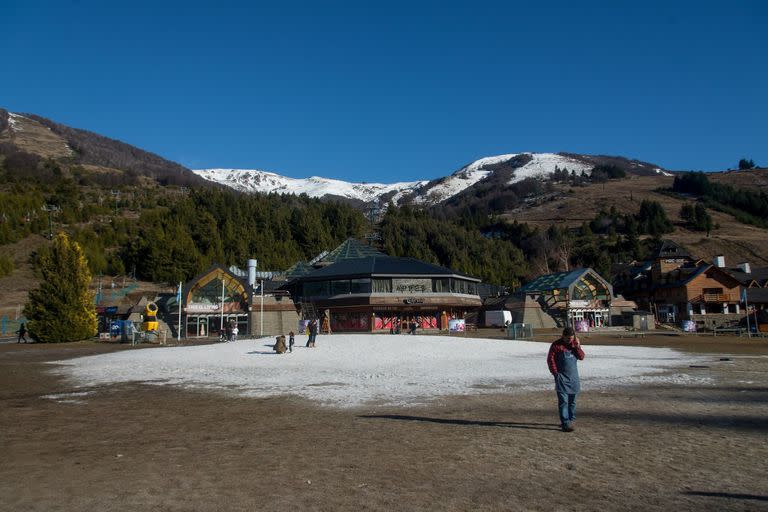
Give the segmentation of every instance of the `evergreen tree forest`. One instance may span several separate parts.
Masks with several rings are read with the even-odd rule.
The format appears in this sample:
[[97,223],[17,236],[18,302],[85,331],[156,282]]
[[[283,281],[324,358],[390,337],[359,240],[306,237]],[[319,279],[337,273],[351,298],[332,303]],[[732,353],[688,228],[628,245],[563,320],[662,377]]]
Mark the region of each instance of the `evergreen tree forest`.
[[708,237],[713,227],[713,222],[711,217],[702,203],[697,202],[695,206],[689,203],[684,204],[681,209],[680,215],[687,223],[690,228],[699,231],[706,231]]
[[522,250],[510,240],[485,238],[478,230],[470,230],[453,222],[442,220],[437,220],[426,211],[413,209],[408,207],[397,208],[390,204],[380,226],[384,252],[392,256],[410,257],[447,267],[472,276],[481,278],[484,282],[515,287],[519,285],[521,278],[529,274],[529,268]]
[[363,214],[350,206],[337,202],[323,202],[306,196],[278,195],[248,195],[215,189],[197,189],[168,207],[144,211],[139,219],[137,236],[126,246],[121,248],[122,259],[128,268],[134,268],[138,276],[152,281],[173,282],[189,279],[215,262],[244,267],[247,259],[255,257],[258,261],[260,270],[285,270],[298,261],[310,259],[322,250],[331,250],[349,237],[361,237],[368,228]]

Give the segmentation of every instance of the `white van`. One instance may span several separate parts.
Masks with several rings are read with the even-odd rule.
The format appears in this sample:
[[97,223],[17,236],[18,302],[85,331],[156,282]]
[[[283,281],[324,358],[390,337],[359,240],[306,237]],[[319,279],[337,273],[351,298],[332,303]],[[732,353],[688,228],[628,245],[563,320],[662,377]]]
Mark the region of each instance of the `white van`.
[[485,327],[504,327],[512,322],[512,316],[510,311],[506,310],[500,310],[496,311],[485,311]]

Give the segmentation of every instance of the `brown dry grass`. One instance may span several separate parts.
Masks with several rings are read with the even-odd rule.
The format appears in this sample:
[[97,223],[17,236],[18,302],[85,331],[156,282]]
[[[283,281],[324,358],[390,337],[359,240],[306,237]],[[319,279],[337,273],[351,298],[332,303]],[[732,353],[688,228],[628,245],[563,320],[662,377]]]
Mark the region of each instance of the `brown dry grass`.
[[0,137],[0,142],[11,142],[17,146],[22,150],[29,153],[36,154],[44,158],[66,158],[72,156],[72,151],[67,144],[64,138],[54,133],[49,129],[36,121],[28,118],[16,118],[17,128],[5,130]]
[[32,253],[50,242],[45,237],[38,235],[31,235],[18,242],[0,247],[1,253],[11,258],[14,265],[14,270],[10,275],[0,278],[0,317],[5,316],[15,318],[23,308],[30,290],[35,288],[40,280],[34,276],[30,262],[30,257]]
[[[605,184],[582,187],[558,186],[563,195],[560,199],[504,216],[509,221],[515,220],[545,229],[552,224],[576,227],[593,219],[601,209],[608,210],[614,206],[619,213],[638,213],[642,200],[647,199],[659,202],[664,208],[668,216],[676,225],[677,229],[664,237],[681,244],[689,250],[693,256],[711,261],[715,255],[724,255],[728,266],[750,261],[754,266],[768,266],[768,231],[736,221],[732,216],[715,211],[709,211],[714,223],[720,226],[707,237],[705,233],[685,229],[679,214],[685,201],[668,195],[656,192],[657,188],[671,188],[674,178],[661,176],[631,176],[627,179],[612,181]],[[745,177],[739,181],[739,186],[748,186],[743,180],[751,178]]]
[[[759,356],[743,354],[722,362],[717,354],[708,357],[706,368],[683,369],[713,378],[712,387],[644,386],[581,393],[576,433],[558,432],[552,392],[439,399],[427,407],[345,410],[322,408],[289,396],[265,399],[249,399],[138,384],[98,388],[81,403],[62,403],[40,397],[46,394],[73,391],[71,385],[45,371],[44,361],[129,348],[109,345],[0,346],[0,510],[325,510],[332,511],[387,510],[768,510],[768,448],[766,440],[768,347],[765,342],[752,341]],[[746,340],[717,338],[724,353],[742,353]],[[687,338],[682,342],[695,351],[700,338]],[[665,343],[660,337],[641,343]]]

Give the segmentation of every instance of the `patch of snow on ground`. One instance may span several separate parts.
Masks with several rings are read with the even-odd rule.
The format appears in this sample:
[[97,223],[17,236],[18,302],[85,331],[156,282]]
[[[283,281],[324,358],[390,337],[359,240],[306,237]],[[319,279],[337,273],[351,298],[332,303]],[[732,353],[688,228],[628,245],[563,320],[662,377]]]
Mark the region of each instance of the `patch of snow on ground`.
[[82,404],[86,402],[79,399],[82,397],[88,396],[93,394],[93,391],[85,391],[83,392],[76,392],[55,394],[43,395],[41,398],[55,401],[59,403],[78,404]]
[[[293,353],[278,355],[272,349],[273,337],[199,346],[127,350],[116,353],[59,361],[57,371],[84,387],[137,381],[195,389],[207,389],[258,397],[292,394],[327,405],[346,407],[381,404],[392,405],[415,405],[444,395],[464,395],[553,389],[553,384],[545,363],[548,344],[519,341],[430,336],[349,334],[345,335],[319,336],[316,348],[304,348],[304,336],[299,336]],[[694,380],[699,377],[670,375],[667,370],[686,366],[698,357],[662,348],[590,346],[585,345],[586,359],[578,364],[585,390],[654,381],[667,382]]]
[[509,182],[511,184],[521,181],[527,178],[534,178],[547,177],[553,173],[556,167],[560,169],[567,169],[569,172],[574,171],[579,176],[583,170],[590,175],[593,165],[581,162],[575,159],[552,153],[530,153],[532,160],[523,166],[515,170],[515,174]]

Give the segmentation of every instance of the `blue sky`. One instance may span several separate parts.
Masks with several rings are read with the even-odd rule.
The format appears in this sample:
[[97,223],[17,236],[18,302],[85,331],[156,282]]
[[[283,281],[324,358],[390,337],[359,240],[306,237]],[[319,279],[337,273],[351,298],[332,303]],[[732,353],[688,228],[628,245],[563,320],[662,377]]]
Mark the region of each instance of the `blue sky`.
[[29,112],[130,143],[193,168],[225,167],[266,169],[293,177],[317,175],[353,181],[386,182],[432,178],[448,174],[476,158],[505,153],[535,151],[622,155],[656,163],[670,169],[720,170],[735,166],[742,156],[768,166],[768,2],[540,2],[398,2],[140,2],[4,0],[0,4],[0,106],[15,112]]

